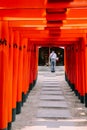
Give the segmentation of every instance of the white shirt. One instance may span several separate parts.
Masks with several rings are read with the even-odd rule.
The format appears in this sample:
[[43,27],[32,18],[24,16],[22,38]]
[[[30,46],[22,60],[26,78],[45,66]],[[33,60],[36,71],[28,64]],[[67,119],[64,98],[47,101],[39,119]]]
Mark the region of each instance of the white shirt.
[[50,55],[50,59],[56,59],[57,57],[56,53],[54,52],[53,51]]

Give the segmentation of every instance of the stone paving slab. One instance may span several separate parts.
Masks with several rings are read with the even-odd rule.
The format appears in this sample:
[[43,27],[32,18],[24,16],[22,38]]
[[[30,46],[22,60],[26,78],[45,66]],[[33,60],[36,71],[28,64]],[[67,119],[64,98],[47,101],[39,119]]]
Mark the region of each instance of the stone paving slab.
[[37,117],[40,118],[52,118],[65,119],[71,118],[71,114],[70,114],[69,110],[62,110],[56,109],[52,109],[46,108],[48,109],[40,108],[37,113]]
[[43,94],[52,95],[59,95],[63,94],[62,91],[41,91],[41,94],[45,95]]
[[58,79],[54,79],[52,78],[53,79],[50,78],[48,79],[46,79],[42,82],[60,82],[58,81],[56,80]]
[[56,82],[43,82],[43,85],[51,85],[55,86],[53,85],[59,86],[59,83],[58,82],[54,83]]
[[56,81],[51,81],[53,80],[49,81],[45,81],[42,83],[49,84],[47,83],[52,84],[50,83],[54,84],[58,84],[59,82],[55,80]]
[[[46,79],[46,76],[48,78],[52,78],[53,80],[53,75],[46,75],[48,74],[44,75]],[[55,76],[55,75],[54,74],[54,76]]]
[[40,99],[45,100],[64,100],[64,96],[57,95],[59,96],[51,95],[42,95],[41,94]]
[[50,78],[49,79],[42,81],[48,83],[53,82],[58,83],[60,82],[56,79]]
[[[46,126],[48,128],[52,128],[50,129],[55,128],[57,128],[63,126],[61,127],[66,126],[70,127],[68,126],[74,126],[75,124],[76,123],[69,120],[60,120],[56,121],[50,120],[45,120],[41,121],[43,120],[37,120],[39,121],[35,121],[34,124],[36,126]],[[65,130],[67,130],[66,128]],[[71,130],[71,129],[70,128],[70,130]]]
[[57,79],[52,77],[44,77],[44,81],[57,81]]
[[54,82],[49,83],[47,82],[43,82],[44,85],[54,85],[52,86],[57,85],[59,84]]
[[43,87],[61,87],[59,85],[53,84],[55,85],[51,84],[43,84]]
[[42,90],[45,91],[59,91],[62,90],[58,87],[50,87],[52,88],[48,87],[43,87]]
[[44,108],[48,107],[52,107],[53,109],[53,107],[56,108],[68,108],[68,106],[66,102],[62,101],[40,101],[39,106],[40,107],[46,107]]

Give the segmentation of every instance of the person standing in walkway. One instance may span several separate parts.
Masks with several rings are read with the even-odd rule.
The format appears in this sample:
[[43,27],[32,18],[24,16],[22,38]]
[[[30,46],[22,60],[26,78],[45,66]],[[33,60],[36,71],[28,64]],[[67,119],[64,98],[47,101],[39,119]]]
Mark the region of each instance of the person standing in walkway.
[[53,50],[50,54],[49,59],[50,59],[51,71],[51,72],[55,72],[56,61],[57,59],[57,55]]

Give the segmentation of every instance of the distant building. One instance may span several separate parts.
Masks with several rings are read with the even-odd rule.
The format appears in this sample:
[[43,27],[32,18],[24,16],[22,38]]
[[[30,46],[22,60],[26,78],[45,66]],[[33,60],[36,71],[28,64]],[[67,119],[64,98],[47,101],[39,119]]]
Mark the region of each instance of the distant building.
[[43,47],[39,48],[39,58],[38,62],[39,66],[44,66],[44,65],[48,66],[49,64],[49,56],[50,52],[54,49],[54,50],[59,58],[59,60],[57,62],[57,66],[60,65],[64,65],[64,48],[60,47],[50,47],[52,48],[48,47]]

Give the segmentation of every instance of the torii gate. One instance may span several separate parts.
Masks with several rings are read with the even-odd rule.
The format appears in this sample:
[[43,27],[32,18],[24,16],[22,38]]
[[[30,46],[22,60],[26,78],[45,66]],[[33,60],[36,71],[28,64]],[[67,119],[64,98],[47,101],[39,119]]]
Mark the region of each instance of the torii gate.
[[65,51],[64,55],[65,75],[66,80],[69,84],[72,90],[73,90],[80,100],[87,108],[87,42],[87,5],[87,1],[85,0],[31,0],[14,0],[16,1],[8,0],[1,0],[0,3],[0,130],[10,130],[12,121],[15,121],[16,114],[18,114],[21,112],[21,108],[26,100],[27,96],[30,91],[35,85],[38,73],[38,46],[64,46],[64,51]]

